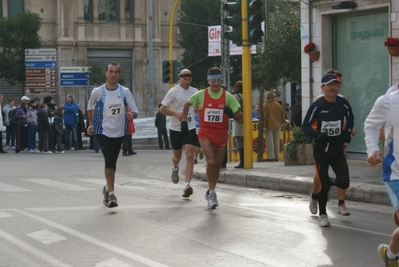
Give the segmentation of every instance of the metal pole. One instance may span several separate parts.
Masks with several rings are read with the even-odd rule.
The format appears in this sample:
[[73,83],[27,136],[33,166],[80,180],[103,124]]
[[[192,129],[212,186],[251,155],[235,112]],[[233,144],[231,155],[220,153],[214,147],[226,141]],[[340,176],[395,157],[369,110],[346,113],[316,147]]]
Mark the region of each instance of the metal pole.
[[[221,62],[223,75],[224,79],[223,80],[223,84],[227,89],[227,91],[230,91],[230,42],[227,38],[221,38],[222,42],[221,47],[222,45]],[[224,36],[224,32],[228,32],[227,25],[224,25],[224,18],[227,17],[227,13],[223,8],[223,7],[226,2],[226,0],[221,0],[221,36],[223,37]],[[232,161],[232,153],[231,130],[231,123],[229,123],[228,136],[228,149],[227,153],[228,157],[228,161]]]
[[[173,70],[173,24],[175,16],[176,11],[180,0],[175,0],[174,6],[173,7],[171,16],[170,20],[169,31],[169,61],[171,65],[171,69]],[[169,88],[172,88],[173,86],[173,77],[171,77],[169,84]],[[172,74],[173,76],[173,73]]]
[[243,104],[244,108],[243,113],[244,140],[244,148],[252,148],[250,149],[244,149],[244,158],[249,160],[244,160],[244,169],[253,168],[253,160],[252,137],[252,130],[251,123],[252,125],[251,107],[252,99],[251,95],[252,89],[251,65],[250,44],[248,38],[248,9],[247,0],[241,0],[242,22],[242,38],[243,42],[242,51],[242,60],[243,94]]
[[148,97],[148,112],[149,117],[153,117],[154,115],[154,109],[153,88],[153,52],[152,31],[152,25],[153,27],[152,18],[153,18],[152,11],[152,0],[148,0],[148,4],[147,13],[148,13],[147,20],[147,39],[148,43],[147,52],[147,60],[148,58],[147,66],[147,75]]

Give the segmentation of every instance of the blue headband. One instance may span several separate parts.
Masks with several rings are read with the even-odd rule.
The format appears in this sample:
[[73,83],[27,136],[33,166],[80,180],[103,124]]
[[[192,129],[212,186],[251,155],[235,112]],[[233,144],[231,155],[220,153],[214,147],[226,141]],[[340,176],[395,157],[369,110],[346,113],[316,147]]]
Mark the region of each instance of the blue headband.
[[209,75],[208,74],[207,79],[222,79],[223,77],[223,75],[221,74],[215,74],[211,75]]

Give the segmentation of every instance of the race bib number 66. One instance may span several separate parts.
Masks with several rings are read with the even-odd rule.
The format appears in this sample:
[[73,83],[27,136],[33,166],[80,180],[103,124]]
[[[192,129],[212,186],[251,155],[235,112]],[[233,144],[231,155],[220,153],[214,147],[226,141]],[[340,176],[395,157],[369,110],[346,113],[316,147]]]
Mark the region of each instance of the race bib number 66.
[[221,109],[219,109],[205,108],[205,112],[204,121],[207,122],[218,123],[222,123],[223,121],[223,110]]

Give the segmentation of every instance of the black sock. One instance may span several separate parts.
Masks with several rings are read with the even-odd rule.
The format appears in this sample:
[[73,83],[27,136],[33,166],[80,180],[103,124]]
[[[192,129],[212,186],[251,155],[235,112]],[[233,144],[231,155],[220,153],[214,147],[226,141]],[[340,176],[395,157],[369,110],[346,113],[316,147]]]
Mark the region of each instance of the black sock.
[[338,205],[339,206],[342,204],[344,204],[344,200],[339,200]]
[[311,197],[313,198],[311,199],[317,200],[318,198],[318,194],[314,194],[312,193]]

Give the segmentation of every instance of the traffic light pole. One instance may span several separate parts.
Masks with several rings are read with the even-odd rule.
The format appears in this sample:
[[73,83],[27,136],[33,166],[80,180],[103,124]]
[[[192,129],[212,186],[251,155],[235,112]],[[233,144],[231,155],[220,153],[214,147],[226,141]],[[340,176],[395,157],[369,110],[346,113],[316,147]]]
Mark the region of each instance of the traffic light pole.
[[247,0],[241,0],[242,30],[242,66],[243,88],[243,117],[244,139],[244,148],[252,148],[250,149],[244,149],[244,158],[248,160],[244,160],[244,169],[253,168],[252,129],[252,90],[251,61],[250,46],[248,35],[248,9]]
[[[175,2],[173,6],[170,22],[169,29],[169,61],[171,65],[171,70],[173,70],[173,24],[175,16],[176,11],[180,0],[175,0]],[[169,82],[169,88],[172,88],[173,86],[173,79],[171,75],[171,78]]]

